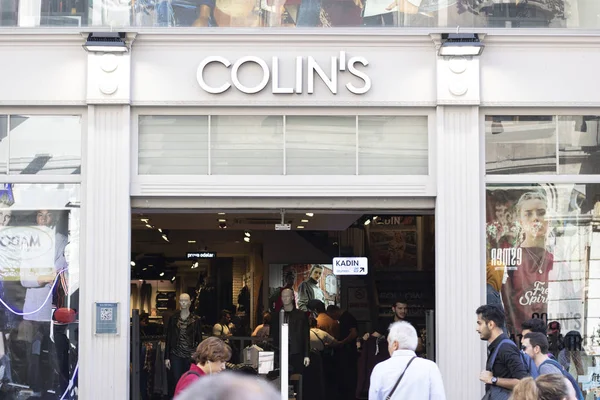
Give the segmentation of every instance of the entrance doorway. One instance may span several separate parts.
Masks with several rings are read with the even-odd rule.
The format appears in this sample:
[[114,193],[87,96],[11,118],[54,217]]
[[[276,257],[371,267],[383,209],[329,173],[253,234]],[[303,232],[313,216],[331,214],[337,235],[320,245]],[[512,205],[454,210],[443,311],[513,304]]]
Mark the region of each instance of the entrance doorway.
[[[433,212],[388,211],[384,213],[366,210],[321,210],[277,209],[251,210],[231,209],[217,210],[164,209],[160,210],[134,210],[132,214],[131,303],[132,325],[140,324],[139,341],[132,343],[133,348],[140,348],[143,355],[137,360],[131,360],[141,368],[132,368],[132,399],[170,399],[177,381],[172,371],[163,371],[168,378],[162,387],[152,381],[157,374],[153,368],[162,368],[168,321],[180,307],[179,300],[182,294],[190,296],[190,312],[200,319],[204,337],[214,335],[217,328],[222,325],[223,310],[228,310],[233,326],[229,340],[234,352],[228,367],[252,373],[254,367],[242,351],[253,344],[251,337],[264,322],[265,314],[277,309],[282,287],[291,287],[294,292],[296,307],[311,313],[302,297],[302,285],[316,268],[322,272],[317,283],[325,307],[334,306],[346,311],[356,320],[357,339],[375,332],[385,334],[396,313],[414,326],[422,344],[419,350],[421,356],[435,359],[434,309],[435,305],[435,225]],[[342,276],[334,274],[333,260],[339,257],[365,257],[368,263],[368,275]],[[346,391],[345,399],[367,398],[369,372],[365,377],[348,380],[343,384],[358,384]],[[360,362],[362,347],[357,354],[356,364]],[[132,326],[134,340],[138,329]]]

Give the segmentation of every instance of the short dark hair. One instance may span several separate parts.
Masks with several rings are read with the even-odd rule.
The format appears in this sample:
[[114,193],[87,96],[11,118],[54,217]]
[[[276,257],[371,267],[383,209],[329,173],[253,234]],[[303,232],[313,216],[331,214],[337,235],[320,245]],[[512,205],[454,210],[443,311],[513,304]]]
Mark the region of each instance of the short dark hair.
[[225,318],[227,315],[231,316],[231,311],[227,309],[223,309],[221,312],[221,318]]
[[403,304],[407,306],[408,308],[408,304],[404,299],[398,298],[396,299],[395,299],[392,305],[392,307],[396,307],[397,304]]
[[496,305],[484,305],[479,307],[476,311],[476,315],[481,315],[481,318],[487,323],[493,321],[498,328],[502,328],[505,323],[505,317],[504,312],[502,308]]
[[546,326],[545,322],[541,319],[537,318],[533,318],[523,322],[521,325],[522,330],[529,330],[532,332],[536,332],[544,334],[546,334]]
[[542,354],[548,354],[549,349],[549,345],[548,340],[546,335],[538,332],[532,332],[525,335],[523,339],[529,339],[532,348],[539,346]]
[[308,302],[307,307],[309,310],[313,310],[320,314],[321,313],[325,313],[326,311],[325,306],[323,302],[319,300],[313,299]]
[[340,311],[340,308],[338,306],[334,305],[329,305],[327,308],[327,312],[335,312]]

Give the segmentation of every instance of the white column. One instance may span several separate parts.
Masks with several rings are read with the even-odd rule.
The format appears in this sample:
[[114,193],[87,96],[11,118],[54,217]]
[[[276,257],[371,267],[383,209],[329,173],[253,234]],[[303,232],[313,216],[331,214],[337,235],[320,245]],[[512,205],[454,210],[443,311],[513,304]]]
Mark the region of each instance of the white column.
[[[129,397],[129,307],[131,218],[129,190],[130,182],[130,107],[126,105],[98,105],[88,107],[88,125],[86,147],[84,193],[82,201],[83,221],[82,231],[84,235],[81,251],[85,251],[81,271],[81,284],[79,397],[87,400],[102,399],[124,399]],[[94,335],[93,309],[96,302],[119,302],[118,335]]]
[[478,379],[485,355],[485,347],[476,332],[476,308],[484,303],[484,285],[482,260],[481,256],[483,239],[483,178],[481,172],[478,106],[439,106],[437,114],[438,124],[437,146],[438,152],[437,163],[436,240],[436,322],[437,362],[442,372],[448,400],[480,399],[482,387]]

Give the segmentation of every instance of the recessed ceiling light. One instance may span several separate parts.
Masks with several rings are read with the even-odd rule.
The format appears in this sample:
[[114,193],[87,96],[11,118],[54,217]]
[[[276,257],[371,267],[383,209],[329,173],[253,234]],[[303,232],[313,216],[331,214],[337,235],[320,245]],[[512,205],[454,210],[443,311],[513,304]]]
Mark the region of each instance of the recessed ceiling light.
[[152,229],[153,228],[150,224],[146,224],[146,227]]
[[146,218],[143,218],[139,220],[144,223],[148,223],[149,221],[150,220]]
[[246,237],[251,237],[251,233],[249,231],[245,231],[245,233],[244,233]]
[[165,274],[166,273],[162,272],[159,274],[161,277],[165,275]]
[[147,266],[152,267],[155,265],[150,264]]
[[169,240],[166,234],[163,234],[162,236],[163,240],[166,240],[164,241],[169,242]]
[[144,266],[143,271],[145,271],[149,268],[145,267]]
[[301,222],[304,223],[309,223],[309,220],[305,219],[302,219]]
[[171,280],[173,282],[174,282],[176,278],[174,275]]
[[250,238],[248,237],[244,237],[244,241],[246,242],[250,242]]
[[160,233],[164,233],[163,232],[161,228],[158,228],[158,230]]
[[366,226],[370,224],[371,223],[371,219],[369,217],[366,221],[365,219],[364,225]]
[[306,216],[311,217],[315,216],[314,215],[314,213],[306,213]]
[[227,214],[223,212],[219,212],[221,213],[218,213],[218,215],[225,215]]
[[193,244],[197,242],[194,240],[188,240],[188,243]]
[[300,225],[296,227],[298,228],[296,229],[304,229],[304,226]]
[[219,219],[218,222],[225,222],[228,220],[224,219]]
[[132,261],[130,262],[131,266],[135,267],[136,265],[135,261]]

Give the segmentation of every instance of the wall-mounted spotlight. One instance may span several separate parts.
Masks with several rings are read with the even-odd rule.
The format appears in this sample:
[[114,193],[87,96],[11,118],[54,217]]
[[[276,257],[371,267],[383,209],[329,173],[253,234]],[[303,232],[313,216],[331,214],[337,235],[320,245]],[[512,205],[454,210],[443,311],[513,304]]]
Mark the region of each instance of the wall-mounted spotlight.
[[480,40],[478,34],[466,33],[455,33],[453,34],[442,34],[442,44],[438,53],[439,56],[477,56],[481,55],[485,46]]
[[97,32],[95,33],[90,33],[83,47],[87,52],[108,53],[125,53],[129,51],[125,41],[125,32]]

